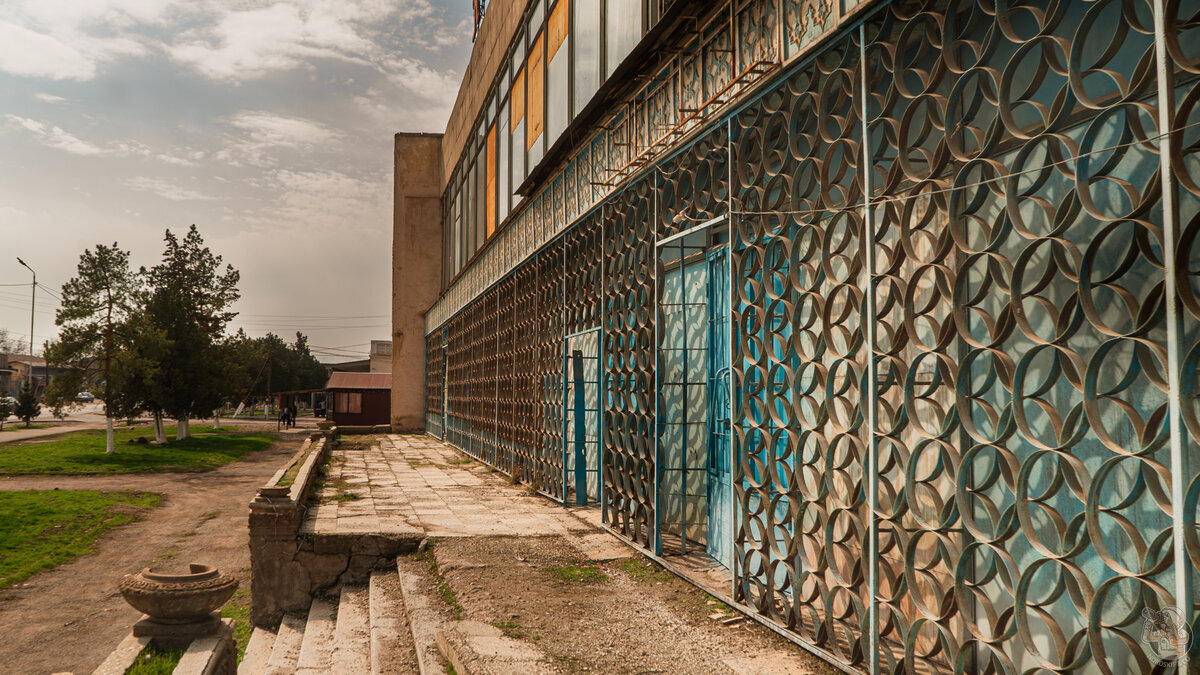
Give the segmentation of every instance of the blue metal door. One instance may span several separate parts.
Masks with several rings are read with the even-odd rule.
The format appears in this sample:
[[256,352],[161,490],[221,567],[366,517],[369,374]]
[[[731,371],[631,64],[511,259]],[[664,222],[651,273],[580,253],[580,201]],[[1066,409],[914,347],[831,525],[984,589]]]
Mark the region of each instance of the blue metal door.
[[563,501],[570,501],[582,505],[600,500],[600,433],[602,412],[600,408],[601,375],[600,364],[600,333],[598,327],[568,336],[564,339],[563,398],[564,413],[563,442]]
[[732,567],[733,519],[731,469],[730,348],[730,293],[727,248],[722,246],[708,252],[708,297],[709,319],[708,357],[709,371],[708,395],[709,449],[707,498],[708,502],[708,531],[706,539],[708,554],[728,568]]

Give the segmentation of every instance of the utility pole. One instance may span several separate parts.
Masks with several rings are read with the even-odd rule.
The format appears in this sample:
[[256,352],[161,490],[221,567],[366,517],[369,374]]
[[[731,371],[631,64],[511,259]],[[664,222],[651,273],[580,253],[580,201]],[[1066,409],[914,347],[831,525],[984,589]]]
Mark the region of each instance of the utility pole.
[[267,405],[266,416],[269,420],[273,408],[271,379],[273,369],[272,364],[273,350],[268,350],[267,367]]
[[31,267],[18,257],[17,258],[18,262],[33,274],[33,280],[31,286],[31,292],[32,296],[31,305],[31,325],[29,337],[29,357],[30,355],[29,369],[27,375],[27,382],[33,389],[33,381],[34,355],[34,315],[36,299],[36,273]]

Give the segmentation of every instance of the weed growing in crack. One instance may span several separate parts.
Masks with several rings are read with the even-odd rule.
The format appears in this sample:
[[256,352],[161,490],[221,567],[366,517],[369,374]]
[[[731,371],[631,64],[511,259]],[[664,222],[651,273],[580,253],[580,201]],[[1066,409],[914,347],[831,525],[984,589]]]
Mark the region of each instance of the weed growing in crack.
[[640,558],[627,558],[614,562],[614,566],[625,572],[636,582],[665,582],[673,578],[670,573],[648,561]]
[[496,621],[489,624],[499,629],[508,637],[519,640],[524,639],[537,640],[541,638],[535,635],[531,635],[526,629],[517,622],[509,621]]
[[550,574],[561,581],[583,583],[593,583],[607,581],[609,577],[596,565],[579,565],[569,564],[564,566],[547,568]]
[[428,549],[424,552],[416,554],[414,558],[427,562],[439,597],[453,610],[453,619],[457,621],[462,619],[463,607],[458,601],[455,591],[451,588],[439,570],[437,561],[432,550]]

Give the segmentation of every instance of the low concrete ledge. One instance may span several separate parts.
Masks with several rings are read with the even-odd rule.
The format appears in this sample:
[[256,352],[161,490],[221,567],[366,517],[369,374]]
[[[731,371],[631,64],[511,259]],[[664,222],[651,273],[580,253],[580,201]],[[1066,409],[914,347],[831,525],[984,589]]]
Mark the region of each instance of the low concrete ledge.
[[[173,675],[235,675],[237,671],[237,652],[234,636],[236,622],[232,619],[222,619],[220,628],[216,634],[193,639],[187,646],[184,654],[173,671]],[[155,640],[151,636],[138,637],[131,632],[93,673],[93,675],[123,675],[137,660],[142,651]]]
[[333,426],[330,430],[333,435],[363,435],[386,434],[392,433],[392,428],[389,423],[384,425],[358,426]]
[[454,621],[447,623],[437,634],[437,644],[445,659],[453,665],[455,672],[464,675],[505,675],[511,673],[520,673],[532,675],[548,674],[557,672],[548,656],[535,646],[507,636],[499,629],[491,625],[476,621]]
[[93,671],[93,675],[123,675],[133,664],[139,655],[151,641],[150,637],[136,637],[131,632],[106,659],[102,664]]
[[237,668],[237,651],[233,635],[236,624],[233,619],[223,619],[221,628],[216,635],[196,639],[190,645],[174,670],[172,675],[235,675]]
[[[325,455],[335,443],[316,432],[306,440],[299,451],[262,487],[249,505],[249,519],[252,587],[251,621],[254,626],[275,626],[284,612],[307,607],[310,600],[309,574],[296,558],[298,532],[304,516],[305,505]],[[280,484],[297,464],[296,473],[290,485]]]

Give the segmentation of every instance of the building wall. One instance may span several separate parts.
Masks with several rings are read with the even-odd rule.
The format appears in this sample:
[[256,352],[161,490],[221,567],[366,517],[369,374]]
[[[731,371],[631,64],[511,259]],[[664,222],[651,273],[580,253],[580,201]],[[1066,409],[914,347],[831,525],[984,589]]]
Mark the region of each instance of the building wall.
[[474,126],[477,114],[492,85],[508,46],[521,23],[525,8],[534,0],[501,0],[489,4],[480,26],[479,32],[445,132],[442,161],[442,182],[439,186],[439,195],[453,171],[467,138],[475,131]]
[[424,312],[438,297],[441,275],[441,134],[396,134],[394,153],[394,177],[395,185],[392,262],[392,357],[391,423],[395,431],[423,429],[424,425],[424,383],[425,377]]
[[369,368],[369,372],[376,373],[391,373],[391,352],[393,345],[390,340],[372,340],[370,345]]
[[[1177,605],[1196,626],[1195,569],[1200,563],[1194,514],[1182,514],[1184,495],[1200,494],[1199,385],[1191,375],[1200,349],[1200,310],[1190,278],[1200,265],[1200,185],[1191,134],[1168,146],[1159,135],[1200,123],[1192,17],[1200,7],[1186,0],[1154,27],[1149,4],[1056,3],[1043,13],[956,0],[880,5],[799,52],[778,73],[746,90],[738,103],[601,196],[600,208],[576,210],[559,186],[534,207],[543,238],[514,253],[514,263],[428,328],[439,368],[425,383],[430,416],[445,420],[445,439],[554,496],[562,497],[562,340],[574,331],[599,324],[604,334],[604,524],[653,551],[662,547],[660,426],[666,421],[656,369],[662,319],[656,243],[726,213],[733,289],[734,600],[833,661],[855,671],[916,672],[1147,672],[1159,653],[1142,641],[1143,612]],[[796,3],[748,2],[759,23],[797,37]],[[762,57],[783,60],[759,33],[738,36],[733,51],[768,49]],[[1163,59],[1170,82],[1158,82],[1154,59]]]

